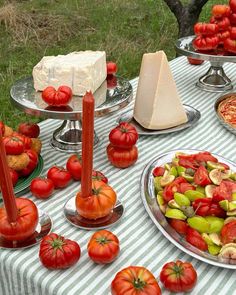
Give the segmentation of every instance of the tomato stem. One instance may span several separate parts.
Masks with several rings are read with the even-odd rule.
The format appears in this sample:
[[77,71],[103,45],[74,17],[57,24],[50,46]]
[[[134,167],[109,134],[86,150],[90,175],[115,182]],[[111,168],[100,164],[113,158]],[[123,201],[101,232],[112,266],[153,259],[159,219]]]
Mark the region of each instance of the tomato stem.
[[135,289],[141,290],[146,286],[146,282],[142,281],[139,277],[137,280],[136,278],[133,282],[133,285]]

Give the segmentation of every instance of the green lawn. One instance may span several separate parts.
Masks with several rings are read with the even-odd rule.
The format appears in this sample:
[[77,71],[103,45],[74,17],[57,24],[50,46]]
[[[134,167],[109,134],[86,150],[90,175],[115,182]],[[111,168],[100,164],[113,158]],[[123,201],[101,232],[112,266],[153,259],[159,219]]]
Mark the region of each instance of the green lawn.
[[[9,99],[9,91],[12,84],[19,78],[31,75],[33,66],[45,55],[65,54],[69,52],[88,49],[95,50],[106,50],[107,59],[117,61],[119,68],[119,74],[128,78],[138,76],[142,53],[151,52],[161,49],[165,50],[169,60],[175,58],[174,42],[177,38],[178,33],[176,20],[162,0],[58,0],[0,1],[0,99],[1,103],[0,114],[0,119],[14,128],[19,122],[24,120],[37,121],[38,119],[26,116],[11,106]],[[227,1],[214,0],[207,3],[201,15],[201,20],[209,19],[210,10],[214,3],[227,3]]]

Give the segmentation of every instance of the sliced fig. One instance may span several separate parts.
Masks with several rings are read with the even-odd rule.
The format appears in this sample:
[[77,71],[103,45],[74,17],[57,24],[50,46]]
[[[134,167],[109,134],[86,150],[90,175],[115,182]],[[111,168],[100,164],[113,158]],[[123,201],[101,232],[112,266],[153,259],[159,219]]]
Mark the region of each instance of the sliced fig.
[[161,211],[161,212],[165,214],[167,205],[166,205],[162,196],[158,194],[157,197],[157,202]]
[[217,169],[222,171],[225,170],[225,167],[221,164],[218,162],[207,161],[207,168],[211,169],[209,170]]
[[154,178],[154,185],[156,192],[158,192],[162,190],[163,190],[162,185],[161,187],[160,181],[162,177],[163,176],[158,176]]
[[205,196],[204,194],[198,191],[194,190],[188,190],[183,194],[188,197],[190,201],[195,201],[195,200],[200,198],[204,198]]
[[216,233],[211,233],[210,232],[209,237],[214,244],[220,246],[222,246],[222,242],[220,238],[220,235]]
[[206,220],[209,224],[210,225],[208,231],[206,232],[211,233],[219,233],[221,230],[224,224],[224,220],[225,219],[214,216],[206,216],[205,218]]
[[205,194],[205,188],[201,186],[197,185],[196,190],[197,191],[202,192],[200,193]]
[[225,170],[221,172],[221,176],[223,180],[228,179],[229,179],[231,175],[231,171],[229,170]]
[[208,245],[208,250],[210,254],[215,256],[218,255],[221,249],[221,246],[215,245]]
[[164,187],[170,184],[175,178],[175,176],[173,175],[169,175],[169,174],[165,176],[165,174],[160,180],[160,184],[163,188]]
[[224,221],[224,225],[233,221],[236,221],[236,217],[232,216],[233,217],[227,217]]
[[175,200],[171,199],[173,200],[171,200],[168,202],[168,206],[173,209],[180,209],[180,207]]
[[170,171],[172,164],[173,163],[166,163],[164,166],[165,169],[169,171]]
[[230,202],[229,201],[229,206],[228,211],[234,211],[236,208],[236,202],[234,201]]
[[217,185],[221,185],[220,184],[222,180],[222,175],[221,170],[217,169],[214,169],[210,171],[209,176],[211,180],[213,183],[213,184]]
[[208,245],[214,245],[214,244],[211,239],[207,233],[202,233],[202,237],[207,244]]
[[213,193],[216,187],[215,185],[207,185],[205,188],[205,193],[207,198],[212,198],[213,197]]
[[227,244],[222,247],[218,256],[220,258],[231,260],[235,260],[235,262],[232,263],[236,263],[236,247],[236,243],[230,243],[228,244]]
[[178,173],[176,168],[175,167],[171,167],[170,171],[169,172],[170,175],[174,175],[176,178],[178,175]]
[[188,182],[193,182],[194,181],[194,177],[190,175],[185,172],[183,172],[179,175],[185,178]]
[[181,210],[187,217],[191,217],[195,216],[195,212],[192,206],[181,206]]
[[233,192],[232,195],[232,200],[235,201],[236,201],[236,192]]
[[199,232],[201,233],[205,233],[209,231],[210,227],[210,226],[208,222],[204,217],[200,216],[194,216],[189,218],[188,217],[187,222],[191,228],[195,229]]
[[236,209],[229,211],[228,210],[226,214],[228,215],[226,216],[236,216]]
[[186,168],[182,166],[176,166],[177,171],[179,176],[181,176],[181,173],[186,171]]
[[227,211],[229,210],[229,201],[227,200],[223,200],[219,202],[220,207],[224,210]]
[[174,199],[179,206],[190,206],[190,200],[183,194],[176,192],[174,195]]
[[166,217],[176,219],[185,220],[187,218],[181,210],[177,209],[171,209],[167,207],[165,214]]
[[236,181],[236,172],[235,172],[231,174],[230,177],[232,180]]

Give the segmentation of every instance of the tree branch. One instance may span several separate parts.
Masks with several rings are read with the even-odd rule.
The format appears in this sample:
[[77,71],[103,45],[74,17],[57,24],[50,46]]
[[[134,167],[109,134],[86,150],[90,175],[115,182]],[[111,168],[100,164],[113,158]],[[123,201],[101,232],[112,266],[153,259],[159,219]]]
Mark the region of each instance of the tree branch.
[[180,0],[164,0],[165,2],[168,6],[174,15],[176,16],[177,20],[180,18],[181,14],[182,14],[183,6]]
[[191,11],[201,11],[203,6],[209,1],[207,0],[192,0],[188,5],[188,10]]

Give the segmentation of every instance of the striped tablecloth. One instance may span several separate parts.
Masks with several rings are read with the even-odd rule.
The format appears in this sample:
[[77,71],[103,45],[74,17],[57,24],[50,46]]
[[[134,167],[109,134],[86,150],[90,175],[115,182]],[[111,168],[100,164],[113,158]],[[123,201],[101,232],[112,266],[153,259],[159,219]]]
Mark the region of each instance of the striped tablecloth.
[[[236,143],[235,136],[229,132],[218,122],[213,109],[214,103],[219,94],[206,92],[199,90],[194,85],[200,75],[206,72],[209,66],[208,62],[200,66],[192,66],[188,64],[185,57],[180,57],[170,62],[171,67],[181,96],[184,103],[189,104],[201,111],[202,116],[197,126],[191,129],[187,129],[178,133],[158,136],[141,136],[138,141],[139,159],[135,165],[127,169],[121,170],[110,165],[105,154],[105,149],[108,143],[108,134],[110,129],[116,125],[116,120],[123,110],[113,115],[96,119],[95,125],[97,133],[101,140],[101,144],[94,150],[94,168],[100,170],[106,174],[112,187],[116,190],[118,197],[123,203],[125,207],[125,213],[120,223],[110,229],[119,237],[121,249],[120,257],[110,265],[97,265],[89,259],[86,248],[87,244],[93,232],[78,229],[69,224],[63,216],[63,206],[68,198],[77,191],[78,183],[75,182],[65,189],[56,191],[52,197],[45,201],[38,200],[25,194],[36,203],[39,208],[48,212],[53,220],[53,231],[76,241],[80,244],[82,252],[79,262],[68,270],[60,271],[49,271],[41,265],[38,256],[39,245],[25,250],[9,251],[0,249],[0,295],[40,295],[54,294],[63,295],[105,295],[110,294],[110,284],[116,273],[123,268],[132,265],[146,266],[157,278],[164,263],[175,259],[188,260],[194,265],[198,274],[198,282],[191,294],[197,295],[208,294],[236,294],[236,271],[215,267],[197,260],[181,251],[169,242],[160,232],[152,222],[145,210],[140,197],[140,177],[144,167],[153,157],[173,149],[190,148],[206,150],[217,153],[236,162]],[[43,142],[43,148],[42,155],[45,162],[43,175],[52,164],[65,165],[68,155],[53,150],[48,144],[54,130],[61,122],[53,120],[47,120],[41,123],[41,138]],[[225,64],[225,70],[236,86],[236,64]],[[135,92],[137,85],[137,78],[131,81]],[[162,286],[163,294],[169,294]],[[133,108],[131,104],[128,108]]]

